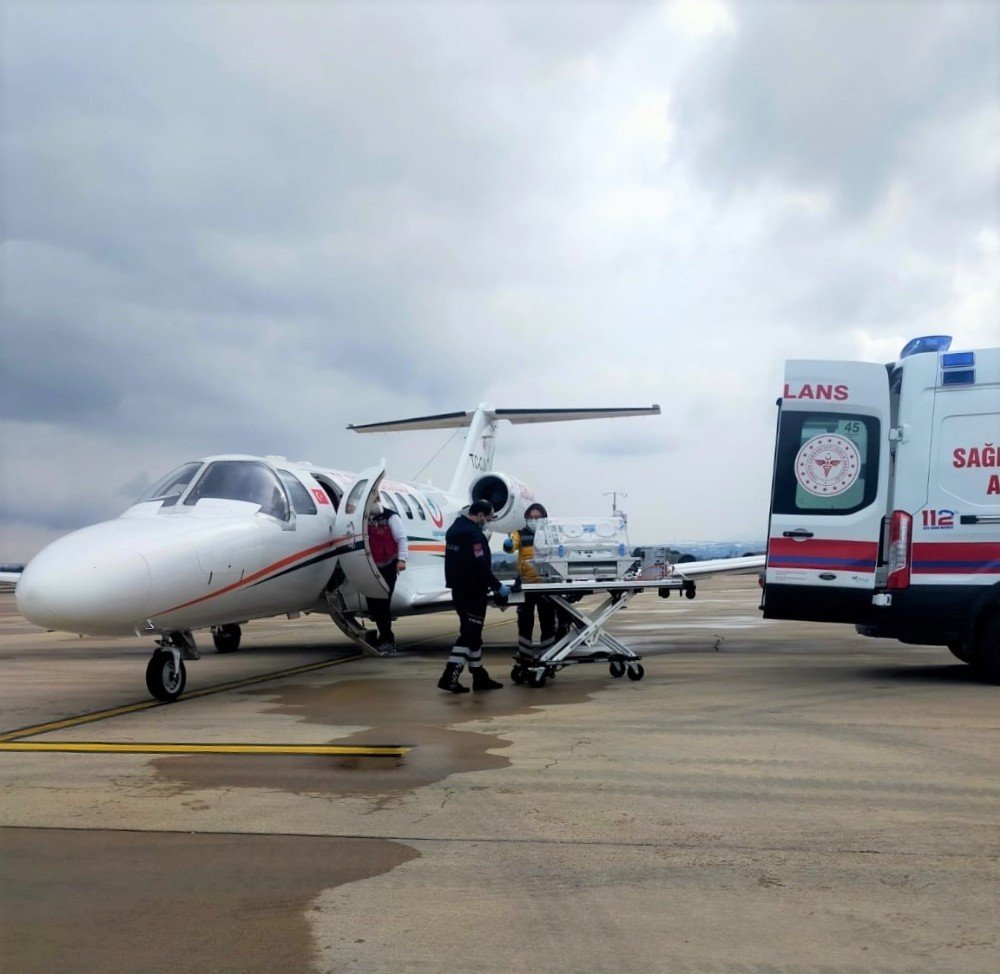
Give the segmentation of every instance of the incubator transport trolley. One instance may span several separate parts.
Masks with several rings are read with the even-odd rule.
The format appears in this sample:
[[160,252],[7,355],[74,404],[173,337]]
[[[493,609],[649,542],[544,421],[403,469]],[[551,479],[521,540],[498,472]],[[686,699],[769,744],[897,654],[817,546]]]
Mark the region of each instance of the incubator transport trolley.
[[[644,677],[642,657],[604,630],[604,626],[615,613],[625,608],[634,596],[644,591],[656,589],[660,597],[667,597],[674,591],[694,599],[696,592],[694,581],[677,574],[661,579],[582,579],[515,583],[510,601],[513,605],[523,600],[524,594],[533,594],[553,601],[569,630],[538,656],[517,649],[510,675],[514,683],[540,688],[562,667],[583,663],[607,663],[611,677],[618,678],[626,674],[630,680],[637,681]],[[607,598],[591,611],[584,611],[575,604],[581,596],[604,592]]]
[[[616,512],[610,517],[579,519],[539,519],[533,538],[532,578],[516,581],[510,602],[523,601],[526,594],[554,602],[563,632],[537,656],[518,647],[510,676],[515,683],[539,688],[561,668],[578,663],[607,663],[612,677],[626,676],[636,682],[645,676],[640,656],[604,630],[605,623],[638,593],[655,588],[661,597],[668,597],[673,590],[695,598],[695,583],[681,574],[668,573],[665,577],[643,578],[638,573],[639,564],[630,552],[625,518]],[[582,596],[603,593],[606,597],[595,609],[582,610],[576,604]]]

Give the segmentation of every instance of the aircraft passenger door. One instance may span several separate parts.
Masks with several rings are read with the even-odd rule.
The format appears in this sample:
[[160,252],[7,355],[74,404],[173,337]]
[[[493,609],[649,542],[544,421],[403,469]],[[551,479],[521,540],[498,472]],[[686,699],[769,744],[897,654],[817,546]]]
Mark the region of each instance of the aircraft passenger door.
[[774,463],[764,598],[764,617],[818,621],[860,622],[871,613],[882,527],[888,503],[890,400],[886,366],[869,363],[800,360],[787,362],[780,408]]
[[335,536],[342,539],[341,545],[349,547],[339,558],[339,563],[349,583],[364,596],[384,599],[389,597],[389,588],[371,556],[367,527],[367,517],[373,504],[378,498],[378,489],[385,472],[385,464],[383,460],[379,465],[366,469],[345,491],[334,522]]

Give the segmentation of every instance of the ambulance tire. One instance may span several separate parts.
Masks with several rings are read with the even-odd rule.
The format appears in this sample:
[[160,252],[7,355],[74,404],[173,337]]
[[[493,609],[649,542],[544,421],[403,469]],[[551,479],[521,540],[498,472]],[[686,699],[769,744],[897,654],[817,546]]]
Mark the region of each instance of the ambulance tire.
[[973,642],[975,658],[974,664],[979,672],[991,682],[1000,683],[1000,608],[993,608],[977,627]]
[[976,658],[970,643],[965,640],[953,642],[948,644],[948,648],[953,655],[960,661],[967,664],[973,664]]

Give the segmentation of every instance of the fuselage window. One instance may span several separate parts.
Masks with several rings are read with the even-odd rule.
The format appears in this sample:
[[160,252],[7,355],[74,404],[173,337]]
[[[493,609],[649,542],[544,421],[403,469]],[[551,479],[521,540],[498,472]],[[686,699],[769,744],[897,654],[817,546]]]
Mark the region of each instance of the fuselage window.
[[189,484],[203,464],[199,461],[186,463],[159,480],[142,494],[136,503],[141,503],[159,500],[163,502],[163,506],[171,506],[175,504]]
[[216,461],[209,464],[184,501],[184,506],[192,506],[204,498],[243,501],[259,505],[260,512],[282,520],[288,520],[290,516],[288,500],[280,481],[270,468],[257,461]]
[[420,519],[425,521],[427,518],[419,495],[411,495],[411,499],[415,506]]
[[388,493],[384,492],[380,492],[379,496],[383,506],[383,508],[394,511],[398,514],[399,512],[396,505],[393,501]]
[[405,513],[407,518],[412,519],[414,516],[409,504],[403,495],[397,492],[393,494],[400,506],[400,511]]
[[279,469],[278,473],[291,499],[293,509],[296,514],[313,515],[317,513],[317,508],[308,490],[291,471]]

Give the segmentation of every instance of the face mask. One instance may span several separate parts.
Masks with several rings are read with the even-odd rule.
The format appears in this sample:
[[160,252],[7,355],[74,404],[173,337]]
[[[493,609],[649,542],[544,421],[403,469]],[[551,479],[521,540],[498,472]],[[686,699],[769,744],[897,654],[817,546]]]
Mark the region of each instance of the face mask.
[[529,530],[536,533],[542,520],[536,518],[531,518],[526,520],[526,526]]
[[381,516],[384,512],[383,505],[379,502],[377,502],[372,505],[371,510],[371,515],[377,517]]

